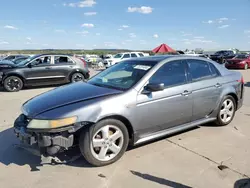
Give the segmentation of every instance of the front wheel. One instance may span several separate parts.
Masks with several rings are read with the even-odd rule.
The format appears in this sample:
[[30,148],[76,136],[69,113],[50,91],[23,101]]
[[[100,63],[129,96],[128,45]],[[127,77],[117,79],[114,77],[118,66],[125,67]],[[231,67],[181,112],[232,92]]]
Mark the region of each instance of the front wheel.
[[5,79],[3,84],[6,91],[11,92],[15,92],[20,91],[23,87],[23,82],[19,77],[15,76],[10,76]]
[[247,62],[244,66],[244,69],[247,70],[248,69],[248,65]]
[[233,119],[235,114],[236,108],[236,104],[234,98],[231,96],[226,96],[222,101],[220,105],[219,111],[217,117],[216,124],[222,126],[228,125]]
[[82,131],[79,141],[79,146],[82,154],[89,163],[95,166],[103,166],[111,164],[120,159],[126,150],[129,142],[129,137],[127,129],[125,125],[121,121],[113,119],[107,119],[101,121],[94,125]]

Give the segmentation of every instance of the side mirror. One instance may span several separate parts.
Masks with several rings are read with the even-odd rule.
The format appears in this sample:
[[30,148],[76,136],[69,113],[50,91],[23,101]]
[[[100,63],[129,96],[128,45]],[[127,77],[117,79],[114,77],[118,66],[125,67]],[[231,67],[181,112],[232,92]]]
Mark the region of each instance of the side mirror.
[[27,66],[28,68],[32,68],[32,66],[30,62]]
[[145,86],[143,92],[142,90],[142,94],[148,94],[152,92],[161,91],[165,89],[164,84],[165,83],[152,83],[148,84]]

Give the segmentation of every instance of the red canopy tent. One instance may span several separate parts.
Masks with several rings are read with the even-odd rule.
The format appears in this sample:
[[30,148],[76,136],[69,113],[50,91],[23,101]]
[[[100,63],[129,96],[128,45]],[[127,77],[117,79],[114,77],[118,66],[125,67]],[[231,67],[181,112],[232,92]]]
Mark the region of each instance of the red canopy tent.
[[176,52],[176,51],[167,45],[166,44],[162,44],[151,51],[155,52],[153,53],[161,53],[172,52]]

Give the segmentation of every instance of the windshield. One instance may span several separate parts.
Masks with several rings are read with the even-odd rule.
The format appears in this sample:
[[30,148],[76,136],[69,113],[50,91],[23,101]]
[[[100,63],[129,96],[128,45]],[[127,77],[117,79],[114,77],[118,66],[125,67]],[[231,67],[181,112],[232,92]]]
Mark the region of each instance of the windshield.
[[88,81],[88,83],[102,87],[112,88],[114,89],[123,90],[127,90],[134,86],[153,66],[157,64],[157,61],[134,61],[128,60],[130,61],[125,61],[121,63],[115,65],[111,67],[100,73]]
[[117,54],[112,58],[121,58],[123,54]]
[[216,55],[221,55],[230,53],[230,51],[219,51],[214,54]]
[[247,57],[247,55],[241,54],[242,55],[237,55],[233,58],[236,59],[246,59]]

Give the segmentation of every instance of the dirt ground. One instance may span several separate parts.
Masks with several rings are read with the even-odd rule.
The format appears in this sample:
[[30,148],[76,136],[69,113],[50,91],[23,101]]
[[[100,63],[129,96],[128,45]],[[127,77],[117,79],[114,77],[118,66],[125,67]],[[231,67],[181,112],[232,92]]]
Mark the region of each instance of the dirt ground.
[[145,188],[152,187],[181,187],[186,188],[190,187],[215,188],[250,187],[250,101],[250,70],[246,71],[242,71],[246,84],[244,105],[237,113],[233,122],[229,125],[225,127],[216,127],[212,125],[204,125],[192,130],[155,141],[136,148],[129,149],[121,159],[114,164],[105,167],[95,168],[88,165],[82,157],[71,163],[63,165],[52,165],[50,164],[42,165],[40,158],[14,146],[20,142],[14,137],[12,126],[15,119],[20,113],[20,106],[27,100],[43,92],[50,90],[52,88],[40,88],[28,89],[15,93],[8,93],[0,90],[0,188],[55,188],[59,187],[82,188],[120,188],[141,187]]

